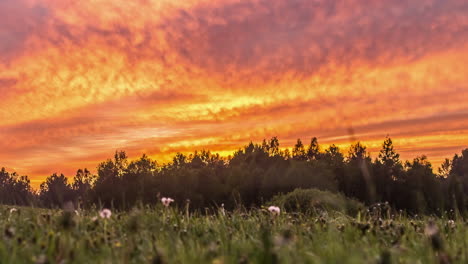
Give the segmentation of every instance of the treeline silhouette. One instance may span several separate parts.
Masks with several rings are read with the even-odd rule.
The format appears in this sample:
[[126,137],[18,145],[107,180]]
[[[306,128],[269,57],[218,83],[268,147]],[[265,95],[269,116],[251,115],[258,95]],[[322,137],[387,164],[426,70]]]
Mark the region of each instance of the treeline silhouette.
[[63,174],[53,174],[42,183],[38,192],[32,190],[28,177],[8,172],[3,168],[0,172],[0,202],[4,204],[29,205],[47,207],[61,207],[67,202],[73,202],[76,207],[109,207],[125,210],[139,204],[156,204],[161,196],[173,197],[181,207],[189,203],[192,210],[224,204],[227,209],[242,205],[247,207],[262,205],[276,194],[290,192],[297,188],[314,188],[343,194],[369,204],[380,202],[388,202],[393,208],[421,214],[441,214],[449,210],[454,210],[466,216],[468,206],[468,149],[463,150],[461,154],[445,160],[436,174],[426,156],[421,156],[410,161],[402,162],[390,138],[386,138],[376,159],[371,158],[365,146],[359,142],[351,146],[347,154],[343,154],[337,146],[333,145],[322,151],[316,138],[312,138],[310,143],[306,146],[298,139],[296,145],[291,149],[280,150],[278,138],[274,137],[270,141],[265,140],[260,144],[250,143],[226,159],[206,151],[198,151],[190,155],[176,154],[171,163],[161,165],[144,154],[139,160],[130,161],[124,151],[117,151],[113,158],[98,164],[96,176],[86,169],[79,169],[71,183]]

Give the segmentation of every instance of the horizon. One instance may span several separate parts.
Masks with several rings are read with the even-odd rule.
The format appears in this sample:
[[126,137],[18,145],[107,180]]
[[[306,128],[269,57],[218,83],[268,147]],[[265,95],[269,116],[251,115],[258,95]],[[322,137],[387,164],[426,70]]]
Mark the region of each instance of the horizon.
[[[68,172],[63,172],[51,170],[50,174],[41,176],[41,179],[30,179],[32,188],[36,191],[38,191],[41,183],[43,183],[47,178],[53,174],[62,174],[67,178],[71,184],[73,179],[79,169],[87,169],[93,174],[97,173],[96,169],[100,163],[112,158],[115,153],[119,151],[123,151],[127,153],[126,151],[117,149],[104,160],[97,161],[93,167],[86,167],[70,168]],[[141,153],[141,154],[128,157],[129,162],[138,160],[140,158],[144,155],[153,160],[156,161],[159,168],[173,162],[174,156],[166,156],[162,159],[158,159],[158,157],[150,156],[145,153]],[[436,173],[442,163],[445,159],[436,162],[432,162],[431,159],[424,154],[417,155],[413,157],[405,157],[409,154],[402,154],[396,147],[396,151],[400,156],[400,162],[404,165],[406,161],[410,162],[414,159],[425,155],[430,163],[431,163],[433,172]],[[222,159],[229,159],[237,151],[248,145],[248,143],[233,151],[215,152],[206,149],[202,149],[180,153],[187,156],[196,152],[207,151],[214,155],[219,154]],[[346,157],[351,145],[361,141],[351,141],[350,143],[336,144],[321,144],[319,140],[320,152],[322,153],[326,149],[332,145],[337,146],[342,154]],[[371,160],[377,158],[378,154],[382,147],[383,146],[375,146],[379,144],[375,142],[370,145],[362,144],[367,148],[367,152],[370,156]],[[281,138],[280,140],[280,150],[283,151],[287,150],[291,151],[294,146],[281,147]],[[461,150],[446,158],[451,159],[456,155],[460,154],[462,150]],[[306,148],[308,145],[307,141],[301,140]],[[29,175],[19,173],[13,169],[11,172],[16,172],[20,175],[24,175],[29,177]],[[254,142],[250,141],[254,144],[261,144],[261,142]]]
[[27,176],[35,187],[56,171],[72,178],[79,168],[95,169],[98,163],[110,158],[115,150],[125,150],[131,159],[146,154],[153,159],[166,162],[177,152],[188,153],[204,149],[227,156],[251,141],[255,143],[278,135],[281,146],[291,148],[299,137],[306,146],[311,137],[317,137],[321,146],[336,144],[345,154],[351,142],[360,141],[375,155],[387,135],[391,137],[403,161],[426,154],[435,171],[442,162],[468,146],[468,72],[465,65],[468,60],[468,5],[463,0],[426,0],[408,3],[378,0],[364,3],[352,0],[339,1],[237,0],[218,1],[196,0],[187,1],[153,0],[125,2],[121,1],[3,0],[0,4],[0,100],[0,166]]

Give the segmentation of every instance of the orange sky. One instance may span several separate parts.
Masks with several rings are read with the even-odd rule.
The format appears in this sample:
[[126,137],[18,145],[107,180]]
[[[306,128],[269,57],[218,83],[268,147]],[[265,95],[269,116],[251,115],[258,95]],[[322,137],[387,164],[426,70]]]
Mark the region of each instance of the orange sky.
[[371,1],[345,0],[229,0],[224,1],[184,0],[0,0],[0,165],[31,177],[35,186],[52,172],[62,172],[72,177],[78,168],[94,168],[118,149],[126,150],[132,158],[145,153],[164,162],[175,152],[207,149],[226,154],[249,142],[278,135],[282,146],[292,146],[298,137],[308,143],[310,137],[317,136],[322,144],[338,143],[345,148],[350,140],[349,129],[375,153],[388,133],[405,160],[425,153],[436,166],[446,157],[450,157],[468,146],[468,5],[466,0]]

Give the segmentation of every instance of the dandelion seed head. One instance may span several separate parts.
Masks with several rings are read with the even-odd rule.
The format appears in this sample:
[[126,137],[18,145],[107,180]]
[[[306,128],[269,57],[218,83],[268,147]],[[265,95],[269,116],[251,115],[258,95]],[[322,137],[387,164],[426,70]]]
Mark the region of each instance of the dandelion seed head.
[[269,208],[268,206],[268,211],[273,215],[279,215],[280,213],[280,208],[276,206],[270,206]]
[[174,199],[166,197],[163,197],[161,200],[162,204],[166,207],[168,207],[173,201],[174,203]]
[[454,228],[456,227],[455,221],[453,220],[448,220],[447,223],[448,227],[453,229]]
[[105,209],[101,210],[99,214],[101,218],[108,219],[110,218],[112,214],[111,212],[112,211],[108,209]]

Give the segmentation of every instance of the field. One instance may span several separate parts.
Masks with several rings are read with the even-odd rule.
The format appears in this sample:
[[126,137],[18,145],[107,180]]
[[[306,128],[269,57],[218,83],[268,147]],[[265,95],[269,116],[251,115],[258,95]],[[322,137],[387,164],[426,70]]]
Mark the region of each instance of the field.
[[98,210],[78,211],[68,211],[25,208],[0,207],[0,227],[3,231],[0,246],[0,263],[275,263],[468,263],[468,230],[466,222],[449,220],[445,217],[434,219],[423,217],[409,218],[400,214],[390,215],[368,212],[351,217],[338,213],[318,213],[311,215],[283,212],[279,215],[273,215],[266,208],[228,212],[221,207],[214,212],[190,213],[183,209],[166,208],[158,206],[154,208],[141,208],[125,213],[113,212],[109,218],[103,218]]

